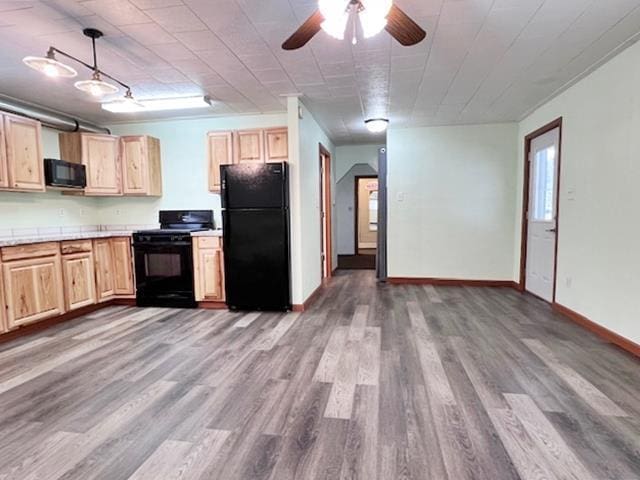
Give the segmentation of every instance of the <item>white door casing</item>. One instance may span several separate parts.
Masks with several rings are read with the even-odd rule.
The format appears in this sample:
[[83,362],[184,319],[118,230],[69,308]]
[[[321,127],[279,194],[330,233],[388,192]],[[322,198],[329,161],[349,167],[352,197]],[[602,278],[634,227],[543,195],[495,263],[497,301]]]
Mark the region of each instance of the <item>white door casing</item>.
[[527,245],[526,277],[525,286],[526,290],[549,302],[554,300],[555,263],[557,235],[557,199],[559,172],[560,129],[556,128],[531,140],[531,145],[529,157],[529,201],[527,219],[528,224]]

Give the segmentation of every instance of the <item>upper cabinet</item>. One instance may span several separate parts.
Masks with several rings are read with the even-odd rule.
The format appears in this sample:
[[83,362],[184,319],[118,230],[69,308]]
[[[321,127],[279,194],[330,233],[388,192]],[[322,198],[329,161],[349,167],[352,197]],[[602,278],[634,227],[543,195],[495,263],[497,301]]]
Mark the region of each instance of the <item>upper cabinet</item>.
[[44,191],[45,187],[41,135],[41,124],[37,121],[9,114],[1,115],[0,139],[4,140],[0,145],[0,188],[6,188],[21,191]]
[[208,140],[209,176],[209,189],[215,192],[220,191],[221,186],[220,169],[220,165],[233,164],[233,132],[212,132],[208,134]]
[[122,167],[123,175],[123,191],[125,195],[156,196],[162,196],[162,181],[161,166],[160,143],[158,139],[148,136],[126,136],[120,138],[121,146]]
[[288,132],[287,127],[277,127],[277,128],[231,131],[209,132],[207,139],[209,179],[209,190],[213,192],[219,192],[221,188],[220,165],[233,164],[276,162],[288,162]]
[[288,128],[273,128],[265,131],[265,161],[268,163],[276,163],[288,161]]
[[244,163],[264,163],[265,159],[264,154],[264,130],[244,130],[240,131],[234,132],[235,140],[235,163],[241,164]]
[[61,156],[64,160],[85,164],[87,171],[87,185],[83,193],[88,196],[119,196],[123,195],[150,196],[160,196],[162,192],[162,181],[159,139],[147,136],[134,136],[118,137],[104,134],[82,133],[60,133],[59,138]]
[[88,133],[61,133],[59,137],[60,153],[62,159],[76,163],[83,163],[86,167],[87,185],[84,191],[85,195],[98,196],[117,196],[122,194],[121,165],[118,144],[118,137],[108,135]]

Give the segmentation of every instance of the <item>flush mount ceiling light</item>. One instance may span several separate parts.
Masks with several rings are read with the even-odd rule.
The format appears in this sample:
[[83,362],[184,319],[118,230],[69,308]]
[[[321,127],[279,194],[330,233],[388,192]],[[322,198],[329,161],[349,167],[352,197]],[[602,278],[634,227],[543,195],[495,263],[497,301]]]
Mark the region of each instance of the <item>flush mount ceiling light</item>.
[[112,112],[119,113],[147,112],[173,110],[181,110],[211,107],[212,101],[210,97],[205,96],[178,97],[159,99],[142,100],[136,101],[131,98],[128,103],[126,94],[124,100],[116,101],[102,104],[102,109]]
[[379,118],[377,119],[369,119],[365,121],[365,125],[370,133],[381,133],[387,130],[389,119]]
[[[91,79],[75,82],[75,87],[96,97],[100,97],[106,95],[118,92],[119,88],[114,83],[122,87],[126,90],[125,101],[129,101],[133,100],[130,87],[114,77],[99,69],[97,60],[96,45],[96,39],[102,38],[103,34],[100,30],[92,28],[87,28],[82,31],[85,36],[91,39],[92,43],[93,63],[89,64],[67,53],[52,46],[49,49],[45,57],[37,57],[29,56],[24,58],[23,61],[26,65],[50,77],[67,77],[69,78],[77,76],[76,70],[56,59],[57,54],[73,61],[92,71]],[[103,77],[112,81],[113,83],[105,81]]]
[[369,38],[379,33],[385,28],[402,46],[409,46],[417,44],[426,37],[426,32],[390,0],[319,0],[318,9],[292,36],[283,43],[282,48],[286,50],[291,50],[301,48],[322,29],[331,36],[340,40],[344,38],[349,19],[353,18],[353,31],[352,42],[357,44],[357,20],[359,19],[364,37]]

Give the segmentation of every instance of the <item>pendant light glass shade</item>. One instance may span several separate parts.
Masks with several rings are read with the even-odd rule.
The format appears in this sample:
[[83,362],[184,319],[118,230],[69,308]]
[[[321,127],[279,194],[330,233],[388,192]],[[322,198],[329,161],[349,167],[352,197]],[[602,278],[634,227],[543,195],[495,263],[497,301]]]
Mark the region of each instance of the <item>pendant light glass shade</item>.
[[92,79],[90,80],[79,81],[74,84],[75,87],[96,97],[100,97],[105,95],[117,93],[119,89],[115,86],[102,80],[99,72],[94,72]]
[[125,95],[123,99],[118,100],[111,102],[102,104],[102,109],[116,113],[131,113],[143,111],[145,110],[145,106],[141,103],[135,100],[130,90],[128,90]]
[[56,60],[53,52],[49,52],[46,57],[28,56],[23,59],[23,63],[29,67],[46,75],[53,78],[59,77],[70,78],[77,76],[76,70],[65,64]]

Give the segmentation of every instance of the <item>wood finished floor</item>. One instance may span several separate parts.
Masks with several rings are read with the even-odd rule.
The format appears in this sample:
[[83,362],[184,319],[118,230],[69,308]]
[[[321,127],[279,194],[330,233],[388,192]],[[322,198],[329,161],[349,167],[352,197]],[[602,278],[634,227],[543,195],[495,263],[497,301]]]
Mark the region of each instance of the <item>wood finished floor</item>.
[[538,300],[507,289],[375,285],[372,271],[339,274],[313,308],[303,314],[246,314],[225,312],[111,307],[0,347],[0,479],[103,479],[107,480],[222,479],[367,479],[391,480],[404,479],[520,479],[640,480],[640,361],[560,317]]

